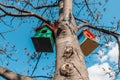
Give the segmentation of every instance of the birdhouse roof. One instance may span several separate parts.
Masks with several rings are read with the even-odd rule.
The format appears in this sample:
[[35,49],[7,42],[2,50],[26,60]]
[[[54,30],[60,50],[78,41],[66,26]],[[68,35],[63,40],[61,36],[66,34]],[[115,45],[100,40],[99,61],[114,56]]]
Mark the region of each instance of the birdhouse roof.
[[37,31],[42,29],[46,27],[50,30],[52,31],[52,28],[51,30],[50,25],[46,24],[44,25],[43,25],[35,29]]
[[84,29],[83,32],[86,37],[91,39],[94,40],[95,36],[92,32],[91,33],[89,29]]

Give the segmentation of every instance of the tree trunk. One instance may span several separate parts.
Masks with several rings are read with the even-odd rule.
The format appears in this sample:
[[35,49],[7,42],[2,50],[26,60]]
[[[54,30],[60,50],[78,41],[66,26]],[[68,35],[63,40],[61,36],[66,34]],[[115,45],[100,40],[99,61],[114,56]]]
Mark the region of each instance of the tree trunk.
[[33,78],[25,76],[23,76],[19,74],[17,74],[7,69],[0,66],[0,76],[1,76],[7,80],[35,80]]
[[59,1],[60,9],[60,17],[58,21],[59,25],[58,23],[58,28],[56,36],[57,55],[56,67],[55,78],[54,76],[53,80],[88,80],[88,75],[85,64],[84,60],[84,56],[80,48],[76,34],[76,26],[74,22],[74,19],[72,13],[72,0],[61,0]]

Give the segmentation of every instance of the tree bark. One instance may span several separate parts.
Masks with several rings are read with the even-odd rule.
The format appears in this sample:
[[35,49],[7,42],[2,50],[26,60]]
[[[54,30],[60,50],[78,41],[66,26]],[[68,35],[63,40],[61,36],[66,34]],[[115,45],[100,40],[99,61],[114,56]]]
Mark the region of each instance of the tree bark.
[[59,1],[60,9],[60,17],[58,21],[58,27],[56,37],[57,54],[56,69],[55,74],[55,78],[54,76],[53,80],[88,80],[88,75],[84,60],[84,56],[80,48],[76,34],[76,27],[72,13],[72,0],[61,0]]
[[19,74],[17,74],[7,69],[0,66],[0,76],[1,76],[6,79],[9,80],[35,80],[33,78],[25,76],[23,76]]

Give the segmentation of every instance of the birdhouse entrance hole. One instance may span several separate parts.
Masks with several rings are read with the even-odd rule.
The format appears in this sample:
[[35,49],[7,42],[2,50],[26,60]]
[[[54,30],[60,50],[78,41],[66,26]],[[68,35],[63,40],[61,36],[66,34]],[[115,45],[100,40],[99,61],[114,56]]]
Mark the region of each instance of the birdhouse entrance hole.
[[47,33],[47,30],[44,30],[40,33]]

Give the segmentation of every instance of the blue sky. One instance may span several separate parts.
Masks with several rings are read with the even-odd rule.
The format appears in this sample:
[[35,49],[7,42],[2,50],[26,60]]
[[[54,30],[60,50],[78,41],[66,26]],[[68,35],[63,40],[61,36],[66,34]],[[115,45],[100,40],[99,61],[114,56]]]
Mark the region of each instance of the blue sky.
[[[15,28],[17,28],[16,30],[8,33],[2,34],[5,36],[6,40],[4,40],[1,36],[0,39],[0,48],[5,48],[6,45],[7,49],[7,54],[12,54],[11,58],[14,60],[9,59],[5,54],[1,55],[0,56],[0,65],[9,68],[9,69],[21,74],[30,76],[33,69],[37,61],[37,57],[34,57],[32,60],[31,57],[35,51],[31,40],[32,35],[33,37],[35,33],[33,29],[33,28],[38,27],[41,22],[34,18],[29,18],[29,17],[24,20],[25,22],[21,24],[20,22],[21,20],[17,18],[16,17],[11,25],[12,26]],[[88,56],[86,58],[86,63],[89,74],[90,80],[109,80],[113,80],[115,75],[115,71],[114,69],[118,66],[113,67],[112,64],[116,63],[117,65],[118,52],[117,48],[117,44],[114,41],[104,45],[106,46],[110,45],[111,46],[107,49],[104,47],[100,47],[95,51]],[[109,26],[117,26],[117,20],[118,22],[120,18],[119,14],[120,16],[119,6],[120,0],[109,0],[107,4],[104,5],[104,1],[106,0],[101,1],[103,2],[102,6],[94,5],[96,6],[91,6],[91,8],[96,8],[103,14],[102,19],[99,20],[100,22],[101,23],[96,25]],[[54,75],[55,63],[55,58],[56,54],[55,51],[55,47],[54,49],[54,53],[42,53],[39,63],[36,70],[33,75],[34,76],[42,75],[43,76],[52,76]],[[0,32],[4,32],[5,31],[13,29],[10,27],[5,26],[3,23],[0,23],[0,26],[4,26],[5,27],[0,27]],[[10,24],[10,17],[7,17],[3,19],[9,24]],[[114,76],[110,79],[109,76],[110,75],[105,75],[106,72],[110,72],[112,73],[110,74]],[[76,16],[79,17],[82,19],[88,19],[91,17],[83,17],[81,14],[80,16]],[[113,22],[114,20],[115,24],[111,25],[111,20]],[[99,42],[99,38],[97,37],[96,36],[96,41]],[[37,80],[47,80],[49,79],[44,79],[40,78]],[[106,8],[106,11],[104,12],[103,13],[103,8]],[[99,2],[100,0],[99,1],[95,0],[90,0],[92,1]],[[84,9],[82,14],[85,12]],[[105,69],[103,72],[103,68]],[[82,8],[85,9],[87,8]],[[42,12],[37,12],[40,13]],[[44,16],[46,17],[45,14]],[[98,54],[100,55],[95,55]],[[120,79],[115,79],[118,80]],[[40,54],[39,52],[38,54]],[[58,18],[58,15],[57,16]],[[92,24],[92,21],[91,22]],[[16,60],[18,61],[15,61]]]

